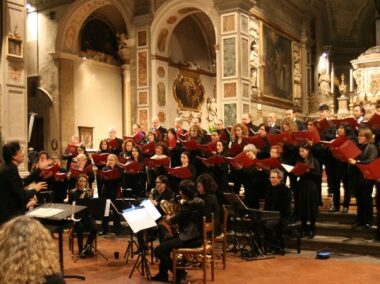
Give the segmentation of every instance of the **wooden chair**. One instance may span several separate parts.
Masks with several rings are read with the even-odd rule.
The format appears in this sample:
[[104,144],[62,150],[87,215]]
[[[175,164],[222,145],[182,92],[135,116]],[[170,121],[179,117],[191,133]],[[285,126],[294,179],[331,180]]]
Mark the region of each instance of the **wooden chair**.
[[217,255],[221,254],[222,257],[223,269],[226,269],[226,260],[227,240],[227,228],[228,214],[228,210],[226,206],[224,204],[223,207],[223,217],[222,230],[222,234],[218,236],[216,236],[214,241],[215,241],[216,244],[221,244],[221,249],[218,248],[220,247],[215,247],[215,254]]
[[[205,217],[203,217],[203,241],[202,246],[195,248],[180,248],[172,250],[173,268],[173,283],[176,283],[176,269],[197,270],[203,270],[203,282],[206,283],[207,269],[207,265],[209,264],[211,268],[211,278],[214,282],[214,265],[215,267],[214,258],[214,218],[212,213],[212,218],[211,222],[207,222]],[[183,266],[178,263],[178,256],[181,255],[185,259],[192,259],[201,265],[189,266],[185,265]]]

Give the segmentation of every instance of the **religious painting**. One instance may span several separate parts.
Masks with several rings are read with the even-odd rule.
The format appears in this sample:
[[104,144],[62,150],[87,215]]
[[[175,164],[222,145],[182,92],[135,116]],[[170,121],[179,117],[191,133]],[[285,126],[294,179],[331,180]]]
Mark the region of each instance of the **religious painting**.
[[293,83],[292,64],[292,55],[291,40],[278,33],[266,25],[263,25],[263,53],[264,69],[263,73],[264,91],[264,96],[273,97],[277,99],[292,101],[292,94],[293,92],[292,87]]
[[164,107],[166,104],[166,88],[164,83],[163,82],[159,82],[157,85],[157,102],[160,107]]
[[236,97],[236,82],[228,82],[223,84],[223,97],[225,98],[229,98]]
[[143,130],[147,131],[148,130],[148,126],[149,110],[147,109],[139,109],[138,112],[138,122]]
[[139,106],[143,106],[148,105],[148,91],[139,91],[138,94],[138,104]]
[[173,91],[174,97],[177,102],[180,109],[182,110],[199,111],[205,99],[205,91],[201,81],[198,73],[192,72],[188,70],[181,70],[177,78],[174,82],[173,87]]
[[231,37],[229,38],[224,38],[223,41],[223,76],[224,78],[228,77],[232,77],[236,76],[236,68],[237,64],[236,59],[236,39],[235,37]]
[[222,32],[224,33],[235,32],[236,30],[236,13],[232,13],[234,14],[230,14],[222,15]]
[[23,44],[21,39],[16,37],[10,36],[8,36],[7,49],[7,55],[10,56],[22,58],[23,56]]
[[8,81],[14,84],[23,84],[24,82],[24,64],[22,61],[17,60],[13,61],[8,61]]
[[224,104],[224,124],[228,126],[235,125],[237,122],[237,104],[235,103],[232,103],[228,104]]
[[87,147],[85,148],[93,148],[93,131],[94,127],[78,126],[80,142],[85,143],[83,144]]
[[242,77],[247,78],[249,77],[249,51],[249,42],[248,38],[243,37],[241,41],[241,64],[241,73]]
[[147,64],[147,50],[137,51],[138,57],[137,55],[138,61],[138,85],[140,87],[146,87],[148,84]]
[[141,30],[143,31],[138,31],[137,34],[137,44],[138,42],[137,46],[139,47],[143,47],[147,46],[147,31],[145,30]]
[[380,91],[380,73],[377,73],[375,72],[371,74],[370,78],[370,84],[369,89],[370,93],[374,96],[378,94]]
[[165,67],[160,66],[159,68],[158,66],[157,73],[160,78],[161,78],[165,77],[166,73],[165,69],[163,68]]

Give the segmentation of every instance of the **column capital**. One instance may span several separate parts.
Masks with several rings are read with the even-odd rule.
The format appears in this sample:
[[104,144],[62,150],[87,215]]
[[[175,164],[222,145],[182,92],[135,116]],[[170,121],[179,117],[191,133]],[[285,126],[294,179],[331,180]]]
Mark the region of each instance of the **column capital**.
[[240,9],[248,12],[251,9],[256,5],[256,0],[214,0],[215,5],[221,12],[225,11],[232,10]]

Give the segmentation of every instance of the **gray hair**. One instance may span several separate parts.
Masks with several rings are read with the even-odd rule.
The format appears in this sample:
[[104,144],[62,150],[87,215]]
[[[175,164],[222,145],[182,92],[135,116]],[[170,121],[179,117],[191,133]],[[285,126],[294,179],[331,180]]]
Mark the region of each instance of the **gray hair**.
[[282,170],[275,168],[277,169],[274,169],[270,170],[270,174],[275,174],[283,180],[284,178],[284,174]]
[[245,146],[244,146],[243,150],[244,152],[248,152],[251,151],[255,154],[257,153],[257,149],[255,145],[253,144],[249,144]]

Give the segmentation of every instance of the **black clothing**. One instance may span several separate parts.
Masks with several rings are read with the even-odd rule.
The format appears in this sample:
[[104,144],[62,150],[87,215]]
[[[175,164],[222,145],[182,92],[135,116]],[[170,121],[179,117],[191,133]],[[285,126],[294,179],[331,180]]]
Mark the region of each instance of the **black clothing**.
[[248,130],[248,136],[252,136],[257,134],[258,130],[258,127],[251,122],[247,123],[249,124],[244,124],[247,126]]
[[172,270],[172,260],[170,255],[173,248],[196,247],[202,245],[202,218],[205,214],[205,205],[203,200],[197,197],[192,200],[186,201],[182,206],[180,210],[170,221],[174,224],[178,224],[179,230],[179,236],[164,242],[155,248],[155,255],[160,260],[159,269],[159,275],[163,276],[167,275],[168,270]]
[[286,220],[288,220],[291,215],[291,203],[292,197],[290,189],[284,184],[280,184],[276,186],[274,186],[270,185],[267,190],[266,192],[264,209],[266,210],[275,211],[279,211],[280,213],[281,219]]
[[33,171],[29,176],[23,179],[20,177],[17,166],[11,162],[5,164],[1,166],[0,171],[0,224],[5,222],[18,215],[23,215],[26,210],[26,205],[30,198],[31,198],[36,194],[36,190],[25,190],[24,187],[28,185],[37,179],[39,175],[40,170]]
[[221,227],[223,215],[222,217],[222,210],[216,195],[212,193],[208,193],[204,195],[199,195],[199,196],[205,203],[205,208],[206,216],[209,222],[211,219],[211,215],[213,212],[214,216],[214,234],[215,236],[219,236],[222,232],[222,227]]
[[45,284],[64,284],[66,283],[64,279],[61,275],[53,274],[54,275],[45,276],[46,281]]

